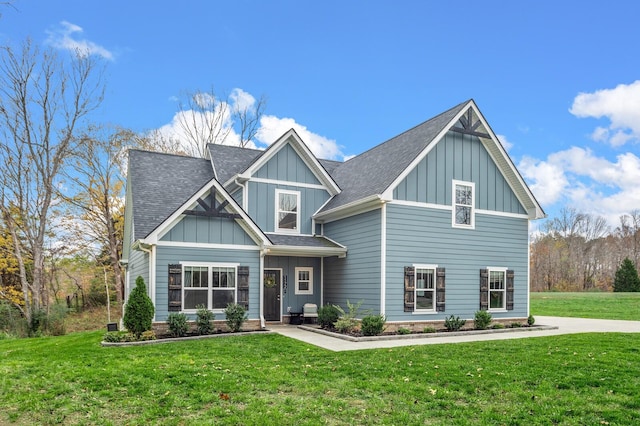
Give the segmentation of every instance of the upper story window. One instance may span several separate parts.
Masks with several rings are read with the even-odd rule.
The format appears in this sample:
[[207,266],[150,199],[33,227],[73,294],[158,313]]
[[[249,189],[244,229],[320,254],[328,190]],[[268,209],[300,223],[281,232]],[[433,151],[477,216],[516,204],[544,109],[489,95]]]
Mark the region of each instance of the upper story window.
[[300,192],[296,191],[280,190],[277,189],[275,193],[276,195],[276,221],[275,228],[276,232],[300,233],[300,215],[299,211],[300,201]]
[[472,182],[466,182],[453,180],[452,185],[453,192],[452,197],[452,202],[453,206],[452,213],[452,223],[453,227],[468,228],[475,228],[475,184]]

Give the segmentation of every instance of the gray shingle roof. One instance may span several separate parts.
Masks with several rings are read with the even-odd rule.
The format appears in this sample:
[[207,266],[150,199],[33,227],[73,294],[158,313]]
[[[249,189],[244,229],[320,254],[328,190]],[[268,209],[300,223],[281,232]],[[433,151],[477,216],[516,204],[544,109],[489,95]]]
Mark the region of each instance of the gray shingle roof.
[[336,195],[321,211],[327,211],[376,194],[382,194],[389,186],[434,139],[443,129],[470,101],[466,101],[411,129],[341,164],[332,171],[332,176],[342,190],[340,194]]
[[217,179],[222,185],[235,175],[244,171],[266,151],[216,144],[208,144],[209,152],[217,174]]
[[340,248],[341,246],[324,237],[318,236],[283,235],[279,234],[269,234],[268,237],[274,245],[305,247],[312,247],[317,248],[317,247]]
[[131,184],[133,216],[135,240],[147,237],[151,232],[179,208],[192,196],[214,177],[211,163],[205,159],[136,150],[130,150],[129,155],[128,178]]

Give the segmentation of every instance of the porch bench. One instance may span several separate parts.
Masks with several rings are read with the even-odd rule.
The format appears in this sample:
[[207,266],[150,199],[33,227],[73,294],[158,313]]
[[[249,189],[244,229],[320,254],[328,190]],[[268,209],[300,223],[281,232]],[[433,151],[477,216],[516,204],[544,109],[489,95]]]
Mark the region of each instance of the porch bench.
[[305,303],[303,306],[303,322],[306,322],[307,318],[308,318],[315,322],[314,319],[317,321],[318,315],[318,309],[316,304],[309,303]]

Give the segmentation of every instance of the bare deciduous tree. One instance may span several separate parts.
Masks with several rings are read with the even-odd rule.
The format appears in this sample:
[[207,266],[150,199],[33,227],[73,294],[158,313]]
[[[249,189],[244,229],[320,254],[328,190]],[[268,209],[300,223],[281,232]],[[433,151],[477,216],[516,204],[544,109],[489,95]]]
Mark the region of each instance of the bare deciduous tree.
[[[24,301],[23,313],[29,321],[32,313],[41,309],[48,302],[45,298],[45,247],[53,229],[51,221],[59,200],[55,198],[59,175],[73,151],[73,145],[82,120],[101,103],[103,92],[101,75],[95,61],[90,57],[78,54],[68,60],[63,60],[50,50],[42,51],[27,40],[18,51],[8,46],[2,49],[0,61],[0,136],[2,140],[0,155],[0,210],[4,222],[12,238],[14,253],[18,262],[19,272]],[[31,273],[27,275],[26,258],[31,258],[33,263]]]

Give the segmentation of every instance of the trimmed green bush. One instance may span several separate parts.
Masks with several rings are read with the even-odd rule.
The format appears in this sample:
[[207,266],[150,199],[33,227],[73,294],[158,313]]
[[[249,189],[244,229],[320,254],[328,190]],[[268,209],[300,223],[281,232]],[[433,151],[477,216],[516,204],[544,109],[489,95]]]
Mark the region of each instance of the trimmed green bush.
[[466,323],[466,320],[455,317],[452,314],[451,316],[445,319],[445,323],[444,324],[445,328],[449,331],[457,331],[461,329]]
[[488,328],[492,320],[492,315],[488,311],[484,310],[475,311],[474,324],[475,329],[480,330],[484,330]]
[[184,313],[171,312],[168,317],[167,321],[170,334],[174,337],[182,337],[186,335],[188,330],[187,317]]
[[530,327],[531,326],[535,324],[535,319],[533,315],[529,315],[527,319],[527,323]]
[[386,320],[384,315],[378,314],[380,315],[369,315],[364,317],[361,322],[361,330],[364,336],[375,336],[380,334],[384,331]]
[[401,327],[399,329],[398,327],[397,333],[401,335],[406,335],[411,334],[411,330],[409,328]]
[[226,317],[226,322],[227,326],[232,332],[236,332],[240,331],[244,322],[247,318],[246,311],[243,306],[236,304],[228,304],[228,305],[224,312]]
[[423,332],[424,333],[436,333],[436,328],[431,326],[426,326],[428,327],[424,327]]
[[136,287],[132,290],[128,300],[125,306],[125,311],[123,319],[124,326],[138,338],[145,331],[151,330],[154,313],[154,307],[152,302],[147,295],[144,280],[140,275],[136,280]]
[[213,333],[213,323],[212,323],[215,318],[215,314],[207,309],[204,305],[198,305],[196,314],[196,322],[197,330],[200,335],[205,335]]
[[328,304],[323,306],[318,309],[318,324],[324,329],[329,329],[334,328],[334,324],[339,319],[340,313],[337,308],[333,305]]

